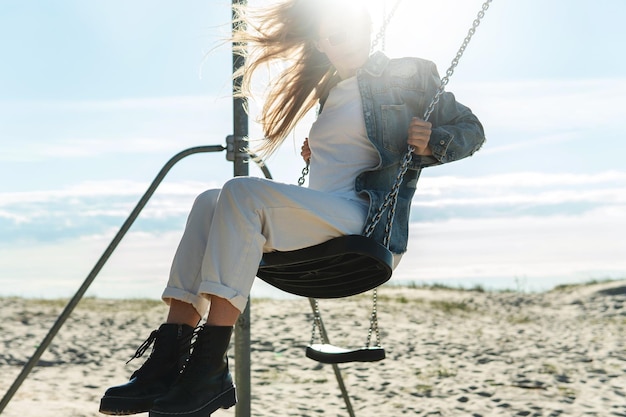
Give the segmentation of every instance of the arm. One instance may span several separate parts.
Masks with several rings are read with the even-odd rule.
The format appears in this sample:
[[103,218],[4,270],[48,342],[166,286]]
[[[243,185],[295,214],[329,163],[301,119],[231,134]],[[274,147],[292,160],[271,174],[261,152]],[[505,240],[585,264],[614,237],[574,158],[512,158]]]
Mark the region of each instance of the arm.
[[[469,108],[457,102],[453,94],[448,92],[444,92],[429,119],[431,126],[431,131],[428,141],[428,145],[424,146],[422,137],[421,147],[418,140],[418,146],[412,145],[416,148],[411,168],[427,167],[455,161],[470,156],[479,149],[485,141],[484,130],[478,118],[473,114]],[[441,82],[434,63],[431,68],[431,81],[428,96],[433,98]],[[409,144],[411,144],[411,137],[415,138],[416,125],[422,124],[422,131],[427,128],[423,124],[428,123],[414,118],[409,127]]]

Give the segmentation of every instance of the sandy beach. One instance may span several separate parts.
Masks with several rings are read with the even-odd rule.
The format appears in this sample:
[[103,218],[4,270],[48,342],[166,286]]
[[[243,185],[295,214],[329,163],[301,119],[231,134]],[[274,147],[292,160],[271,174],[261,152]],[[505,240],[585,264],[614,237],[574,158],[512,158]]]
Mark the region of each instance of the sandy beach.
[[[382,287],[379,291],[379,319],[387,358],[382,362],[340,365],[357,416],[626,416],[626,280],[561,288],[542,293],[464,291],[452,289]],[[98,416],[99,399],[108,386],[123,383],[143,359],[125,364],[138,346],[163,319],[167,308],[158,300],[106,300],[89,298],[82,301],[2,414],[7,417]],[[252,416],[348,416],[331,366],[319,364],[303,356],[310,339],[311,313],[307,299],[289,300],[256,299],[252,301]],[[65,301],[3,298],[0,326],[0,395],[6,391],[65,306]],[[339,345],[361,346],[366,340],[370,306],[370,294],[345,299],[319,301],[331,340]],[[235,416],[234,409],[215,412],[214,416]],[[237,367],[233,356],[231,366]]]

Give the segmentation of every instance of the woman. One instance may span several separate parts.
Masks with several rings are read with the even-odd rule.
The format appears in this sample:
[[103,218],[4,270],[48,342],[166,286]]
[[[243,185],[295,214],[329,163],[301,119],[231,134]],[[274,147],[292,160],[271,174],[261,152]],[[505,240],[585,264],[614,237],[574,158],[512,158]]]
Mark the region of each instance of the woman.
[[[473,154],[484,142],[483,126],[468,108],[456,102],[452,94],[445,93],[427,123],[419,119],[440,85],[434,63],[416,58],[392,60],[380,53],[370,56],[371,21],[365,9],[354,2],[331,0],[285,0],[254,15],[244,7],[239,13],[249,30],[237,33],[233,40],[248,43],[251,51],[243,72],[245,94],[258,67],[279,60],[288,63],[269,91],[260,118],[266,138],[261,150],[265,156],[274,151],[298,122],[318,101],[322,110],[302,148],[302,155],[310,164],[309,188],[241,176],[228,181],[221,190],[208,190],[195,200],[162,297],[169,306],[168,318],[138,350],[134,357],[139,357],[155,342],[151,355],[126,384],[107,389],[99,410],[106,414],[129,414],[150,411],[150,416],[208,416],[217,409],[231,407],[236,403],[235,390],[227,361],[227,351],[233,326],[244,308],[263,252],[307,247],[341,235],[361,233],[392,186],[408,144],[414,147],[414,158],[400,189],[390,244],[391,251],[399,255],[406,251],[410,202],[422,167],[454,161]],[[372,237],[382,242],[385,233],[383,224],[374,230]],[[206,324],[196,327],[207,310]]]

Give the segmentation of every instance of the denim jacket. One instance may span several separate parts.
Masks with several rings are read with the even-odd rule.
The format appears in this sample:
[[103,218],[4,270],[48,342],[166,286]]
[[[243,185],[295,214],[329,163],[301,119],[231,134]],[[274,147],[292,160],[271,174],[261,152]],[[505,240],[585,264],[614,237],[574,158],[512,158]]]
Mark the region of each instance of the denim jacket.
[[[433,62],[417,58],[390,59],[381,53],[375,53],[357,73],[357,79],[362,100],[365,124],[368,137],[380,155],[380,163],[376,168],[363,172],[356,177],[355,186],[357,193],[366,193],[370,202],[366,224],[370,224],[385,196],[392,188],[397,176],[402,158],[408,150],[408,129],[412,116],[422,118],[440,84],[440,78]],[[452,93],[444,92],[429,119],[432,124],[432,132],[429,143],[433,156],[414,156],[400,187],[389,244],[390,251],[400,254],[406,251],[408,236],[408,227],[411,203],[422,168],[454,161],[471,155],[480,148],[485,139],[482,125],[470,109],[457,102]],[[372,234],[372,238],[383,244],[387,217],[385,212]]]

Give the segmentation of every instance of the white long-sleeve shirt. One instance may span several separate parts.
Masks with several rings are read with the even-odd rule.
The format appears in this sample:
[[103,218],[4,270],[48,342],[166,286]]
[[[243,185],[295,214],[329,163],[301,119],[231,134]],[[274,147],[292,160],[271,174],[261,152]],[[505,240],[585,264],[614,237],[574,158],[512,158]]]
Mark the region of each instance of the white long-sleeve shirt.
[[363,171],[377,166],[379,162],[379,155],[367,136],[363,115],[362,103],[356,77],[351,77],[340,82],[331,91],[326,101],[322,112],[312,126],[309,136],[309,145],[311,152],[309,182],[309,188],[341,195],[351,200],[364,201],[362,197],[357,195],[354,188],[356,176]]

